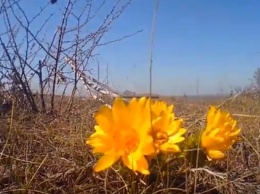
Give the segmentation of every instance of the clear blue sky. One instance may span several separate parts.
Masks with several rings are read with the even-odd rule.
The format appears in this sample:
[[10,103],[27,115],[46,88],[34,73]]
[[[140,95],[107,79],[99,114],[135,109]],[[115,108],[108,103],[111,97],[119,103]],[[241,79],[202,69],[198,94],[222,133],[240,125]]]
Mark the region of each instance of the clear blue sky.
[[[255,69],[260,66],[260,0],[185,0],[161,0],[159,7],[156,24],[156,30],[154,46],[153,92],[168,95],[181,95],[184,93],[191,95],[196,94],[196,84],[199,83],[199,94],[214,94],[222,92],[226,93],[230,92],[231,87],[242,86],[250,83],[249,79],[252,75]],[[109,75],[110,85],[116,89],[122,91],[126,89],[138,92],[149,92],[149,64],[152,21],[155,1],[151,0],[133,0],[132,4],[126,10],[122,16],[114,23],[113,28],[105,37],[104,41],[130,34],[138,30],[144,31],[132,37],[97,50],[100,55],[99,59],[101,63],[102,77],[105,77],[106,64],[109,64]],[[36,0],[34,1],[24,0],[26,9],[32,14],[42,6],[46,4],[48,0]],[[48,12],[60,15],[62,9],[67,1],[63,0],[58,0],[57,4],[50,6]],[[52,34],[55,28],[57,21],[52,21],[48,24]],[[103,14],[107,13],[107,9],[103,9]]]

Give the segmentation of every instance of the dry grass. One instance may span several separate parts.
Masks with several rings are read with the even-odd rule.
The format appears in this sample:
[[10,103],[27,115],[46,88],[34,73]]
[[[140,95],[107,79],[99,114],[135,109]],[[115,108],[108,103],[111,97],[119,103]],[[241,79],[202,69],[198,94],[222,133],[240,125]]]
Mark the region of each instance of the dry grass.
[[[31,115],[15,112],[12,114],[0,119],[0,193],[127,193],[131,182],[137,182],[134,193],[196,193],[216,193],[260,193],[260,188],[256,186],[260,183],[260,117],[260,100],[253,101],[250,97],[241,96],[233,100],[227,101],[223,104],[222,108],[231,112],[237,119],[243,131],[243,142],[239,143],[229,152],[226,160],[209,164],[207,167],[194,169],[185,162],[177,163],[175,160],[167,165],[165,173],[161,174],[152,173],[149,177],[139,176],[133,178],[129,172],[123,174],[112,168],[104,172],[96,174],[92,172],[92,168],[97,158],[91,154],[91,149],[85,144],[85,140],[93,130],[94,121],[91,115],[100,106],[96,102],[90,101],[82,102],[78,104],[70,115],[63,115],[54,119],[39,115]],[[220,100],[208,101],[189,101],[180,99],[174,101],[177,116],[185,119],[185,126],[190,132],[202,128],[205,120],[204,116],[207,110],[209,104],[221,104]],[[165,100],[171,101],[171,98]]]

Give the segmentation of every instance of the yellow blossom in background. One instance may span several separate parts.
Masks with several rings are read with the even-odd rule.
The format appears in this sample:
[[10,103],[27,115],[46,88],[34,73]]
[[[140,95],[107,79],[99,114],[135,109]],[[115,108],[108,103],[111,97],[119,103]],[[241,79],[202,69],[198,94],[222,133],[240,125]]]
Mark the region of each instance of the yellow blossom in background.
[[151,105],[152,115],[152,133],[156,150],[156,153],[159,153],[160,151],[165,152],[177,153],[180,152],[180,147],[176,144],[181,142],[185,139],[183,136],[187,130],[182,127],[183,121],[182,119],[176,119],[174,114],[173,111],[173,105],[168,106],[165,102],[161,101],[156,101]]
[[157,100],[155,102],[151,104],[151,107],[155,117],[156,115],[157,117],[161,115],[162,114],[169,114],[167,115],[173,114],[173,105],[168,106],[166,102]]
[[211,106],[207,114],[207,125],[205,130],[203,131],[201,139],[201,147],[206,154],[207,154],[209,159],[222,159],[225,155],[225,151],[227,151],[237,140],[240,133],[240,129],[237,126],[237,122],[233,119],[232,119],[230,114],[225,112],[220,111],[217,107],[213,106]]
[[95,133],[90,136],[86,143],[93,147],[93,153],[102,153],[103,155],[99,160],[94,167],[95,172],[101,171],[111,166],[120,159],[122,160],[123,164],[133,171],[137,171],[143,174],[149,174],[148,163],[145,156],[155,152],[154,148],[153,139],[150,134],[151,128],[151,120],[150,111],[147,107],[147,99],[145,98],[138,99],[134,98],[126,105],[121,98],[116,98],[111,109],[105,106],[102,106],[95,116],[96,123],[95,128]]

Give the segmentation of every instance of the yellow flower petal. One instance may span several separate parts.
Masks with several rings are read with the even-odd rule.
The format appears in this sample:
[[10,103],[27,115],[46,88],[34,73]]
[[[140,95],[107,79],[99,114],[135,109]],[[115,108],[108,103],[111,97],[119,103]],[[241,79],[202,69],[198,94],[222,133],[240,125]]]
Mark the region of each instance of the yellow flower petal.
[[169,137],[169,138],[168,142],[176,144],[176,143],[180,143],[180,142],[184,141],[185,138],[181,136],[179,134],[174,136]]
[[140,140],[143,142],[139,142],[144,146],[138,148],[137,152],[138,151],[140,150],[140,152],[141,152],[145,155],[149,155],[155,152],[155,150],[153,142],[153,138],[150,136],[145,137],[147,138]]
[[148,163],[144,156],[139,157],[135,157],[137,156],[133,154],[131,155],[123,155],[122,160],[125,166],[126,166],[130,169],[134,171],[137,171],[141,173],[146,175],[150,174],[150,173],[148,169]]
[[241,131],[241,129],[238,129],[230,133],[230,136],[233,137],[239,135]]
[[208,111],[207,116],[207,125],[211,125],[214,121],[215,116],[214,118],[214,116],[217,110],[218,109],[214,106],[211,106]]
[[[187,130],[184,128],[180,128],[178,132],[178,135],[181,136],[185,134]],[[179,127],[180,127],[180,126],[179,125]]]
[[150,173],[148,169],[149,167],[148,163],[145,157],[143,155],[137,162],[137,171],[145,175],[149,175]]
[[141,106],[143,109],[148,101],[146,97],[141,97],[143,98],[140,98],[138,102],[140,104],[140,108]]
[[178,146],[175,144],[168,142],[165,143],[160,146],[160,150],[164,152],[167,152],[176,153],[180,152],[180,150],[179,146]]
[[127,117],[127,113],[126,106],[122,99],[120,98],[116,98],[113,104],[112,109],[113,119],[114,117],[114,122],[118,122],[122,123],[126,121]]
[[97,172],[104,170],[113,165],[120,157],[119,155],[115,154],[111,154],[109,155],[105,155],[101,157],[95,165],[94,167],[94,171]]
[[221,159],[225,157],[223,156],[225,156],[223,152],[216,150],[211,150],[208,152],[208,156],[212,159]]
[[96,122],[100,127],[100,129],[105,130],[109,130],[111,125],[112,122],[113,124],[113,116],[111,111],[108,107],[104,106],[101,106],[100,110],[95,114],[95,118]]
[[183,132],[181,135],[182,135],[187,131],[183,128],[181,128],[183,124],[183,120],[182,119],[178,119],[178,120],[171,121],[171,124],[167,130],[168,135],[170,136],[172,135],[178,131],[178,132],[179,135],[180,133],[180,131],[179,132],[178,130],[181,130],[182,133]]

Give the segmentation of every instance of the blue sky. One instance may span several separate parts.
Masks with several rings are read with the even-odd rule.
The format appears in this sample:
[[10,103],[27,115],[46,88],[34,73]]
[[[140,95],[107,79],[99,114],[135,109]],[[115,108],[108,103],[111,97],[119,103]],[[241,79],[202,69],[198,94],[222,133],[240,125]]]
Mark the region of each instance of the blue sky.
[[[229,93],[232,87],[243,86],[250,83],[249,79],[260,64],[260,0],[254,0],[249,1],[243,0],[188,0],[184,1],[178,0],[160,0],[159,8],[157,18],[154,45],[153,88],[153,92],[168,95],[181,95],[185,93],[188,95],[195,95],[197,86],[200,94]],[[128,7],[124,13],[113,25],[113,27],[104,38],[104,41],[124,36],[139,30],[144,30],[130,38],[98,49],[96,52],[100,54],[98,58],[101,65],[101,77],[105,78],[106,66],[109,63],[109,82],[111,86],[120,91],[129,90],[140,92],[149,92],[149,63],[151,39],[152,20],[155,2],[152,0],[133,0],[132,4]],[[27,13],[35,14],[40,7],[44,6],[48,2],[35,0],[36,1],[23,0]],[[61,15],[66,1],[62,0],[58,0],[57,4],[51,5],[47,12]],[[53,34],[55,28],[58,24],[55,18],[48,23],[49,34]],[[101,21],[109,9],[103,9],[101,15],[96,19]],[[92,68],[96,68],[96,64],[92,64]]]
[[[260,66],[260,1],[253,1],[231,0],[227,1],[221,0],[216,1],[204,0],[195,1],[189,0],[184,1],[170,0],[161,0],[157,18],[154,55],[153,84],[153,89],[155,93],[168,94],[196,94],[196,83],[199,83],[199,93],[204,94],[212,94],[221,92],[229,92],[232,87],[248,84],[248,80],[252,75],[255,69]],[[132,5],[121,19],[120,23],[114,28],[115,32],[123,34],[135,29],[144,29],[143,33],[125,41],[114,47],[102,56],[113,66],[122,64],[118,69],[119,73],[113,70],[113,74],[115,85],[118,81],[120,87],[126,86],[133,90],[142,91],[147,91],[149,83],[148,71],[150,39],[153,9],[154,5],[153,1],[141,0],[133,3]]]

